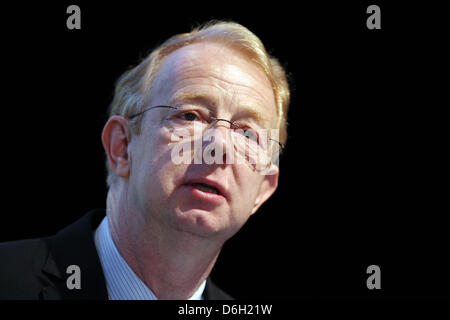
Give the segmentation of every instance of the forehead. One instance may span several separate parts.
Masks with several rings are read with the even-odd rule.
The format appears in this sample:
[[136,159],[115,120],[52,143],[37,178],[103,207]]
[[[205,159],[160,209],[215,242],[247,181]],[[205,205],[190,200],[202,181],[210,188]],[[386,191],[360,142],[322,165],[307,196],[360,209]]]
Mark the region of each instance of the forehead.
[[155,99],[168,100],[179,97],[195,96],[213,101],[209,101],[217,107],[236,108],[247,107],[264,114],[274,120],[276,113],[275,100],[273,90],[270,82],[263,70],[242,53],[218,43],[195,43],[182,48],[175,51],[165,58],[158,72],[153,93]]

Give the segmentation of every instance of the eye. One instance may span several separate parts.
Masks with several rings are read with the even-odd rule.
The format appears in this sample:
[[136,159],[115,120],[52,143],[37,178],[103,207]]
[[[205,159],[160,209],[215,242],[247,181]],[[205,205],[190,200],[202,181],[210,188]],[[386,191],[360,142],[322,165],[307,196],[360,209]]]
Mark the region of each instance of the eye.
[[243,135],[248,139],[253,141],[258,142],[258,133],[254,130],[250,128],[247,128],[243,130]]
[[193,121],[198,120],[198,116],[195,113],[191,112],[186,112],[182,114],[181,113],[180,118],[183,120],[189,121]]

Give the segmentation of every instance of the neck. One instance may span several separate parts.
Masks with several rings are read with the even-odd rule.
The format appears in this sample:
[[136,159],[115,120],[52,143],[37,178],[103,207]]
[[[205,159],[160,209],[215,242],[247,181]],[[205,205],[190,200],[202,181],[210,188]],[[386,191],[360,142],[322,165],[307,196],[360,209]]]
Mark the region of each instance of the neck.
[[157,222],[138,214],[125,205],[123,199],[117,198],[110,190],[108,197],[107,212],[112,238],[121,255],[135,273],[152,291],[160,299],[189,299],[209,275],[221,250],[222,242],[212,241],[187,232],[161,227]]

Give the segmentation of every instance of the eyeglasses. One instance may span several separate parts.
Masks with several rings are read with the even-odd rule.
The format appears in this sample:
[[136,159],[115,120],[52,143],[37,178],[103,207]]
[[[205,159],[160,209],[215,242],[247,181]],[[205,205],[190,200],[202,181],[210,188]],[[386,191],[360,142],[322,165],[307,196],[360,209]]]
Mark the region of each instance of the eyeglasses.
[[[272,163],[278,165],[279,159],[279,155],[284,148],[283,144],[273,137],[278,137],[278,129],[265,129],[253,126],[243,125],[236,121],[235,122],[225,119],[205,115],[195,108],[189,107],[178,107],[161,105],[150,107],[127,118],[131,120],[141,115],[150,110],[161,108],[165,108],[170,109],[169,114],[164,116],[161,120],[162,125],[170,130],[175,141],[179,141],[182,139],[189,142],[201,138],[205,141],[205,136],[210,139],[212,137],[206,132],[211,132],[209,129],[216,126],[218,122],[222,121],[228,123],[231,135],[231,139],[234,149],[239,157],[238,159],[243,159],[259,171],[267,169]],[[227,159],[230,157],[227,152]]]

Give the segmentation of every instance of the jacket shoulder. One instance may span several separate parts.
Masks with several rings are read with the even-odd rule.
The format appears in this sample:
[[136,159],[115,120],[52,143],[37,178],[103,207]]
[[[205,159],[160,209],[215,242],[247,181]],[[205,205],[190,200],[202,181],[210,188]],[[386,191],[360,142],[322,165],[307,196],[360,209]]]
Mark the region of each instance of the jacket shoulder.
[[46,261],[49,253],[49,243],[48,238],[40,238],[38,239],[29,239],[0,243],[0,299],[37,299],[42,283],[43,277],[40,276],[42,267]]

